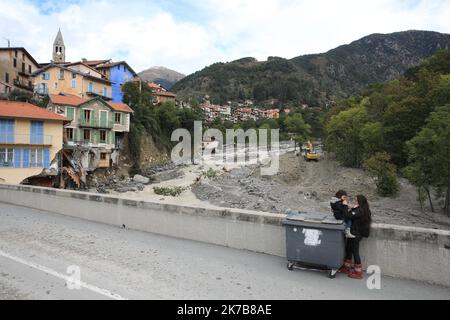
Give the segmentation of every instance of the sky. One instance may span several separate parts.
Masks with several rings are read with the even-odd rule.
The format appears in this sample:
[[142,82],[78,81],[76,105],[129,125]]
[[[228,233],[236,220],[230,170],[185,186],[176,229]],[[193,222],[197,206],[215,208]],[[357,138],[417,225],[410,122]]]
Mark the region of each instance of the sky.
[[8,38],[13,46],[23,46],[40,62],[50,62],[53,42],[60,27],[66,44],[66,60],[72,62],[86,58],[92,60],[101,59],[126,60],[137,73],[152,66],[164,66],[186,74],[190,74],[216,62],[226,62],[245,57],[254,57],[261,61],[270,56],[290,58],[305,54],[325,52],[340,45],[349,43],[372,33],[386,33],[409,30],[427,30],[450,33],[450,0],[250,0],[68,0],[0,0],[0,46],[6,46]]

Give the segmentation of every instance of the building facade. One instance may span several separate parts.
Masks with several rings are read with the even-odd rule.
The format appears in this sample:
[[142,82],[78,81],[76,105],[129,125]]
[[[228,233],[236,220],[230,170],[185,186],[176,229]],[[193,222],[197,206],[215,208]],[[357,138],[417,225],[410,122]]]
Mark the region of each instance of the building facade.
[[152,95],[154,98],[154,104],[161,104],[167,102],[175,103],[176,101],[176,94],[173,93],[168,91],[158,84],[152,82],[148,83],[147,82],[148,87],[152,90]]
[[68,119],[63,116],[55,114],[51,112],[28,103],[12,101],[0,101],[0,183],[9,184],[20,184],[26,179],[41,174],[43,170],[49,168],[52,161],[63,146],[63,128]]
[[0,48],[0,94],[8,94],[14,89],[24,90],[26,91],[33,92],[33,83],[32,74],[38,70],[40,66],[33,57],[29,54],[25,48],[19,47],[13,47],[9,48]]
[[123,102],[123,96],[122,87],[124,84],[137,78],[138,76],[134,70],[124,61],[119,62],[111,62],[99,64],[95,68],[101,72],[105,78],[112,82],[112,90],[111,97],[113,102],[119,103]]
[[94,72],[95,70],[90,73],[85,72],[82,66],[76,65],[72,67],[53,64],[50,64],[34,73],[33,75],[35,92],[42,95],[52,94],[55,95],[62,93],[74,95],[83,98],[94,97],[98,96],[104,99],[111,99],[111,82],[98,76]]
[[71,151],[80,148],[87,151],[81,160],[83,168],[89,171],[93,171],[98,168],[106,168],[117,162],[126,135],[129,131],[130,127],[130,116],[134,111],[126,105],[122,103],[107,102],[99,97],[87,100],[74,95],[50,95],[50,100],[47,109],[53,112],[64,116],[72,121],[65,128],[65,138],[64,149]]

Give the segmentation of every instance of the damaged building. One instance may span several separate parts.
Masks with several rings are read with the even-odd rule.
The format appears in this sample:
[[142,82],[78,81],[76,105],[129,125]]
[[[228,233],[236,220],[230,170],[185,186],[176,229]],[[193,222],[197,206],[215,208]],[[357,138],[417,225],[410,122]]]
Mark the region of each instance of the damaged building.
[[108,168],[118,163],[123,143],[130,128],[130,118],[133,111],[127,104],[106,101],[99,97],[88,99],[81,98],[77,96],[68,94],[59,94],[57,95],[49,95],[50,100],[47,109],[57,114],[68,118],[70,122],[64,127],[64,147],[61,154],[61,163],[62,176],[60,182],[62,188],[81,188],[86,181],[86,175],[100,168]]

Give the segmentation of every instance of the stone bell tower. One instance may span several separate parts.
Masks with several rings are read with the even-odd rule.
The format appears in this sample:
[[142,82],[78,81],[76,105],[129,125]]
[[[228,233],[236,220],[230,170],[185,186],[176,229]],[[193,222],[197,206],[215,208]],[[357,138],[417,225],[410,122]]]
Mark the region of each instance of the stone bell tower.
[[56,63],[65,63],[65,46],[61,31],[60,28],[55,39],[53,46],[53,57],[52,61]]

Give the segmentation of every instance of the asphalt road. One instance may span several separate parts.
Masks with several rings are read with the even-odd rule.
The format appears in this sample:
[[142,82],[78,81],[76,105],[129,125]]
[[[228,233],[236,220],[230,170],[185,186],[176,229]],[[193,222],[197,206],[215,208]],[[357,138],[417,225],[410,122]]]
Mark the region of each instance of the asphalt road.
[[[382,277],[380,290],[368,290],[365,281],[352,280],[340,274],[333,280],[328,279],[324,273],[309,271],[287,271],[285,259],[272,256],[118,228],[31,209],[0,203],[0,299],[238,299],[450,299],[450,289],[412,281]],[[73,275],[80,270],[80,282],[73,282]]]

